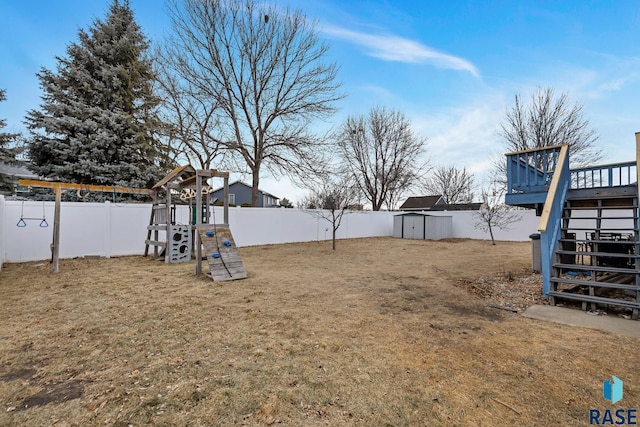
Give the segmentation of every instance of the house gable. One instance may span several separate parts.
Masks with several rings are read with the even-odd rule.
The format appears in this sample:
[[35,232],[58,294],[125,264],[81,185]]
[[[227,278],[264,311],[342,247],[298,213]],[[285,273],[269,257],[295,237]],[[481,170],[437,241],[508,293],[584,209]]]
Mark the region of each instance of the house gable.
[[[229,185],[230,203],[240,206],[244,204],[251,204],[251,199],[252,187],[240,181],[235,181]],[[277,202],[279,198],[262,190],[258,190],[258,207],[264,207],[277,206]],[[219,188],[212,192],[212,196],[222,201],[224,197],[224,188]]]
[[445,204],[443,199],[441,195],[431,195],[429,196],[416,196],[410,197],[400,206],[400,210],[427,210],[431,209],[435,206]]

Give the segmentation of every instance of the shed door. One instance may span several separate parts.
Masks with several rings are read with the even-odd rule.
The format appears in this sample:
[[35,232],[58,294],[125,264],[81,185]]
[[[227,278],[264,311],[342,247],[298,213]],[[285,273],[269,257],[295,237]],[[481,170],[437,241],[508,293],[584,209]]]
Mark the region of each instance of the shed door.
[[424,218],[421,216],[405,216],[404,219],[403,237],[411,239],[424,239],[424,229],[423,231],[424,223]]

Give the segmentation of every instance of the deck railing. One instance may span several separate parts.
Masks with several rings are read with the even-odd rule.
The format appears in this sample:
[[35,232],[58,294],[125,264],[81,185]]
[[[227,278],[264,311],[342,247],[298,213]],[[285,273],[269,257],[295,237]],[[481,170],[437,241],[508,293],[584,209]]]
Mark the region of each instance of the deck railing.
[[547,191],[549,187],[553,174],[556,167],[561,146],[555,146],[536,149],[528,150],[506,154],[507,160],[507,194]]
[[593,166],[571,169],[571,189],[601,188],[608,187],[614,187],[630,185],[636,182],[637,176],[637,167],[636,162],[624,162],[604,165]]

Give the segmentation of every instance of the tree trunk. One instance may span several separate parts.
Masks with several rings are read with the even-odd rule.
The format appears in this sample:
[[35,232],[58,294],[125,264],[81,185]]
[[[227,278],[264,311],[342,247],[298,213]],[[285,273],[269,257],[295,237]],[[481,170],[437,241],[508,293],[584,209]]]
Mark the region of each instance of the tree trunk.
[[495,242],[493,233],[491,224],[489,221],[488,225],[489,231],[491,237],[492,245],[493,245],[497,244]]
[[253,207],[258,207],[260,206],[259,201],[259,167],[256,166],[253,170],[252,173],[252,199],[251,203]]
[[336,224],[336,220],[335,211],[332,211],[332,249],[335,250],[336,248],[336,230],[337,232]]

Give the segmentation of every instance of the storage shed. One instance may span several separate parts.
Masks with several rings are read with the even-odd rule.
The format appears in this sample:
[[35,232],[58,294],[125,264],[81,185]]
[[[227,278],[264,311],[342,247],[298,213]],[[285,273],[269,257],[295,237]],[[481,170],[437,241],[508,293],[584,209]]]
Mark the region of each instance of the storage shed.
[[435,216],[422,213],[412,212],[394,215],[393,232],[393,237],[402,238],[426,240],[438,240],[452,237],[452,216]]

